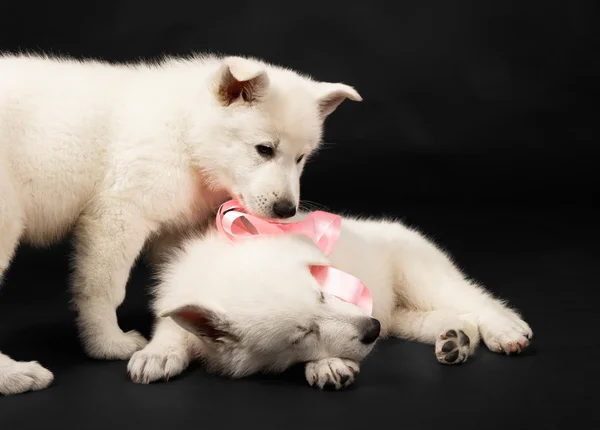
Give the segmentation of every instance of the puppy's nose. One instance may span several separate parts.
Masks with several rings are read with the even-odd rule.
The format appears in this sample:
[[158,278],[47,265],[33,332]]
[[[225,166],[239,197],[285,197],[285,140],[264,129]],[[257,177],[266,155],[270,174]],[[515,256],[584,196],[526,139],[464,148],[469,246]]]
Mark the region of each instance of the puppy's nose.
[[380,322],[376,319],[370,318],[365,326],[361,339],[361,342],[368,345],[374,343],[378,339],[380,332],[381,327]]
[[296,205],[292,202],[288,200],[279,200],[273,204],[272,210],[275,215],[279,218],[288,218],[293,217],[296,213]]

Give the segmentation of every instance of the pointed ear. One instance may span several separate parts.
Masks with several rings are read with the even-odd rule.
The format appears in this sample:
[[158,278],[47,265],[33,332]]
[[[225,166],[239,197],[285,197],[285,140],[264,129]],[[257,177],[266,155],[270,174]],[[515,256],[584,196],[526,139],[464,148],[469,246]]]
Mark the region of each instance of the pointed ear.
[[238,100],[248,103],[259,101],[266,93],[269,86],[269,79],[265,70],[258,64],[240,57],[227,57],[222,60],[222,64],[217,75],[217,97],[223,106],[228,106]]
[[362,101],[362,98],[355,89],[347,85],[339,83],[319,83],[318,85],[317,100],[319,108],[319,114],[323,120],[337,109],[337,108],[346,98],[354,101]]
[[225,318],[218,313],[196,305],[186,305],[173,310],[163,313],[159,316],[165,318],[170,317],[179,325],[186,330],[199,337],[206,337],[218,342],[234,338],[230,331],[229,325]]

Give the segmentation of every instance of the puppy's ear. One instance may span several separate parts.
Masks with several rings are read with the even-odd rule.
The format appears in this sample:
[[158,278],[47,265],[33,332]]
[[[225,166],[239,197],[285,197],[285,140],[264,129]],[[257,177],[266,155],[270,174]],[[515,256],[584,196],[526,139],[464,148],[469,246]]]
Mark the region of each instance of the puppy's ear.
[[223,316],[218,313],[196,305],[186,305],[173,310],[162,313],[160,316],[164,318],[170,317],[179,325],[183,328],[199,337],[206,337],[219,342],[234,339],[227,321]]
[[269,79],[265,70],[258,64],[240,57],[227,57],[222,60],[222,64],[217,75],[217,94],[218,99],[223,106],[228,106],[239,100],[248,103],[257,102],[265,95],[269,86]]
[[360,102],[363,99],[355,89],[347,85],[339,83],[326,83],[322,82],[317,84],[317,101],[319,110],[319,114],[322,120],[323,120],[337,109],[338,106],[346,99]]

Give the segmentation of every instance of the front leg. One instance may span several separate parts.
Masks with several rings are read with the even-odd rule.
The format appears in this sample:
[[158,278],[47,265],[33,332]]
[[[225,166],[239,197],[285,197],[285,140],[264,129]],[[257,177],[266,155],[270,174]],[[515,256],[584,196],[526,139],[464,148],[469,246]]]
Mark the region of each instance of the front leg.
[[192,345],[190,341],[190,334],[170,318],[159,318],[155,328],[154,334],[149,344],[142,350],[134,353],[128,364],[128,375],[133,382],[147,384],[160,380],[168,381],[172,377],[178,375],[188,367],[192,357]]
[[338,358],[329,358],[307,362],[305,366],[305,376],[309,384],[322,390],[337,390],[348,387],[353,384],[355,380],[355,376],[359,373],[360,369],[359,364],[351,360]]
[[128,359],[136,351],[144,347],[147,343],[146,339],[136,331],[123,332],[118,324],[116,311],[125,298],[126,286],[131,269],[147,238],[156,226],[146,221],[134,207],[116,199],[96,206],[91,211],[82,215],[76,227],[76,243],[75,266],[73,282],[73,301],[78,314],[77,320],[78,330],[86,352],[90,357],[101,359]]

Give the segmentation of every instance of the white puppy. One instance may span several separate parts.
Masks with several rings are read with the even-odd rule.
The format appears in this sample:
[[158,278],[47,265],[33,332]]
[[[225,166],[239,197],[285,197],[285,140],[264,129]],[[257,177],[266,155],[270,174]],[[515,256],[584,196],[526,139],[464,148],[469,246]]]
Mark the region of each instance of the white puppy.
[[[213,230],[201,238],[189,239],[164,267],[155,294],[154,311],[158,319],[151,342],[142,350],[135,353],[127,366],[132,381],[146,383],[178,375],[194,357],[207,363],[209,370],[238,378],[256,372],[278,372],[295,363],[306,362],[306,376],[310,384],[321,388],[329,386],[339,389],[352,383],[360,362],[371,350],[377,337],[390,335],[434,344],[437,361],[447,364],[461,364],[473,353],[481,338],[492,352],[518,353],[528,345],[533,332],[520,316],[477,284],[465,278],[448,256],[418,232],[397,222],[343,218],[340,239],[328,259],[308,238],[295,235],[261,236],[233,245]],[[328,264],[360,278],[370,290],[373,297],[373,319],[366,316],[356,307],[321,292],[307,266]]]
[[[6,270],[20,241],[36,245],[50,245],[74,229],[76,250],[72,293],[78,316],[78,328],[87,353],[94,358],[127,359],[148,342],[136,331],[124,333],[119,327],[115,311],[124,298],[126,284],[131,267],[150,237],[158,244],[191,225],[206,220],[223,201],[231,197],[239,198],[251,212],[262,216],[284,218],[294,215],[299,199],[299,179],[306,159],[320,144],[324,120],[344,99],[361,100],[357,92],[347,85],[317,82],[294,72],[251,59],[236,57],[195,57],[187,59],[168,59],[158,64],[115,65],[94,61],[78,61],[25,56],[0,56],[0,279]],[[36,363],[18,363],[0,354],[0,394],[10,394],[46,387],[53,376]]]

